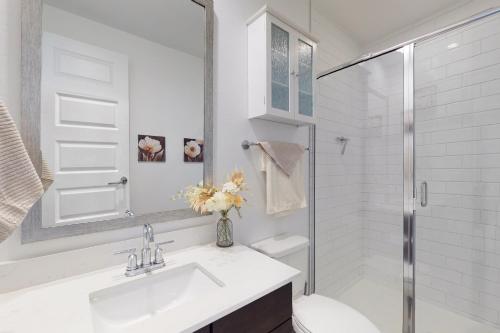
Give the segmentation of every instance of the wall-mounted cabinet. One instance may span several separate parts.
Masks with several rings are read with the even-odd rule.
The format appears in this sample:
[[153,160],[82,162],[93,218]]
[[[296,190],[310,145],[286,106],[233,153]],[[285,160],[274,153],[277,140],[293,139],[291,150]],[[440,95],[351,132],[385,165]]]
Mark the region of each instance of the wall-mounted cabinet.
[[257,118],[299,125],[307,125],[315,122],[314,94],[315,90],[314,68],[317,43],[313,38],[295,27],[284,19],[279,17],[268,8],[263,8],[248,22],[248,95],[249,119]]

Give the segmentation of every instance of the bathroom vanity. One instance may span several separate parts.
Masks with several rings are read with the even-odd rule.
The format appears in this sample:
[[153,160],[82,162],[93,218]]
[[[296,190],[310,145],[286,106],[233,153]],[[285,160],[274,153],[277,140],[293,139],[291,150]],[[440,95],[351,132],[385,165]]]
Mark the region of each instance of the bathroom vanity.
[[292,298],[291,280],[298,275],[299,271],[244,246],[221,249],[212,244],[185,249],[166,256],[166,266],[147,274],[130,277],[124,276],[125,264],[0,295],[0,320],[3,330],[13,333],[36,332],[108,333],[119,332],[233,332],[272,333],[291,332]]
[[243,307],[205,327],[195,332],[198,333],[227,333],[231,332],[274,333],[291,333],[293,330],[291,319],[292,315],[292,283],[288,284]]

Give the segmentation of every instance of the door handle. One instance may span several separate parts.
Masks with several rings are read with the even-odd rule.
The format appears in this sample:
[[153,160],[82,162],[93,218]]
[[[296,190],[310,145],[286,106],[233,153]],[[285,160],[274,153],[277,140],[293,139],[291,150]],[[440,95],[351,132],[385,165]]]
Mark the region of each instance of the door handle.
[[425,181],[424,180],[421,184],[421,207],[426,207],[428,204],[428,183]]
[[120,178],[120,181],[116,182],[109,182],[108,185],[126,185],[128,181],[127,177],[124,177],[124,176]]

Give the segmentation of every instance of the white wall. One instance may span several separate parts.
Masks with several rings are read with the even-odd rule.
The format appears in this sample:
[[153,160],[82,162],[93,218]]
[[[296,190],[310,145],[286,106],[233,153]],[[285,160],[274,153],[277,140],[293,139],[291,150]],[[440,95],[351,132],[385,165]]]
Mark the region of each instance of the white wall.
[[[55,33],[85,43],[101,47],[127,56],[129,61],[130,143],[129,161],[130,171],[130,207],[134,213],[139,214],[158,212],[167,209],[187,208],[184,200],[171,201],[171,197],[186,186],[198,183],[203,177],[203,165],[199,163],[185,163],[183,159],[183,138],[203,138],[203,59],[156,43],[50,6],[44,5],[43,31]],[[145,163],[137,161],[137,134],[165,136],[166,162]]]
[[[236,166],[243,168],[247,173],[250,190],[248,205],[242,209],[243,219],[233,218],[237,240],[246,243],[250,243],[280,232],[295,232],[306,236],[308,232],[307,227],[308,217],[306,208],[286,217],[276,218],[268,216],[264,213],[265,197],[264,176],[257,168],[257,150],[245,151],[241,149],[240,142],[245,139],[252,140],[278,140],[308,144],[307,129],[258,120],[247,121],[247,87],[246,62],[247,53],[246,32],[246,20],[266,3],[263,1],[215,0],[216,21],[216,40],[215,47],[216,71],[215,75],[216,95],[215,101],[216,117],[216,142],[217,152],[215,160],[218,179],[223,179],[226,173]],[[320,71],[349,58],[353,54],[357,53],[356,46],[340,31],[330,24],[317,13],[313,11],[312,34],[320,38],[318,70]],[[291,1],[276,0],[267,2],[271,6],[307,31],[309,24],[308,1]],[[306,164],[308,156],[304,156]]]
[[[233,216],[236,240],[246,244],[285,231],[307,235],[308,214],[306,208],[287,217],[277,218],[266,216],[264,212],[265,199],[264,176],[257,168],[257,151],[243,151],[240,146],[242,139],[257,140],[278,140],[308,144],[308,129],[262,121],[251,121],[247,120],[246,27],[246,20],[267,2],[263,0],[215,0],[215,83],[215,160],[216,178],[220,181],[224,180],[227,173],[235,167],[240,167],[246,171],[250,190],[247,196],[249,204],[242,209],[243,219]],[[16,120],[19,120],[20,100],[19,92],[20,72],[20,9],[18,0],[0,0],[0,83],[0,95],[6,100]],[[20,230],[16,231],[11,238],[0,245],[0,261],[6,261],[32,257],[95,245],[115,242],[121,239],[133,238],[141,234],[137,227],[127,229],[22,245],[20,243]],[[357,54],[358,48],[346,35],[318,13],[313,13],[312,33],[320,38],[318,71],[347,60]],[[309,25],[308,0],[270,0],[269,4],[298,25],[307,30]],[[188,237],[185,233],[192,233],[194,242],[206,240],[212,226],[186,230],[183,237]],[[194,225],[215,219],[210,217],[203,219],[177,221],[171,223],[177,228]],[[50,262],[63,258],[57,255],[51,257]],[[156,226],[157,231],[165,230],[166,226]],[[84,256],[86,252],[78,251],[78,257]],[[95,253],[90,255],[86,259],[91,261]],[[107,256],[105,262],[115,260]],[[131,241],[138,242],[138,238]]]
[[[243,150],[239,144],[246,139],[251,141],[268,140],[279,140],[299,143],[307,145],[307,129],[259,120],[248,121],[247,98],[247,33],[246,20],[265,4],[265,1],[250,1],[216,0],[215,5],[216,20],[215,29],[215,105],[216,115],[215,119],[216,145],[215,167],[217,180],[224,180],[227,173],[236,167],[243,169],[246,173],[250,191],[247,196],[248,203],[242,210],[242,220],[233,214],[233,219],[236,240],[247,244],[277,233],[288,230],[302,234],[307,234],[307,210],[303,209],[286,217],[276,218],[265,215],[265,189],[264,174],[258,170],[257,150],[252,148],[248,151]],[[308,18],[304,1],[294,1],[292,6],[286,10],[298,25],[307,26]],[[277,5],[278,10],[283,8],[278,1],[270,1],[271,5]],[[303,155],[305,160],[307,166],[307,156]]]

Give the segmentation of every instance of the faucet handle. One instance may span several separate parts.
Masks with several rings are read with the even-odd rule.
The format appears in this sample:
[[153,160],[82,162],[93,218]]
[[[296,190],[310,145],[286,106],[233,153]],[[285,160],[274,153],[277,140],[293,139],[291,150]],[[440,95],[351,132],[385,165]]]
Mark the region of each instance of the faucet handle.
[[157,248],[158,247],[162,245],[171,244],[175,242],[175,240],[167,240],[169,241],[159,242],[161,243],[156,243]]
[[126,272],[135,270],[138,268],[137,261],[137,255],[135,254],[136,250],[136,248],[130,248],[132,249],[128,249],[115,252],[114,255],[125,254],[129,254],[127,262],[127,265]]
[[159,242],[161,243],[156,243],[155,254],[154,264],[163,264],[164,262],[163,253],[163,249],[159,246],[169,244],[176,242],[173,240],[168,240],[170,241]]
[[114,255],[125,254],[134,254],[136,252],[136,248],[129,248],[131,249],[121,250],[113,253]]

